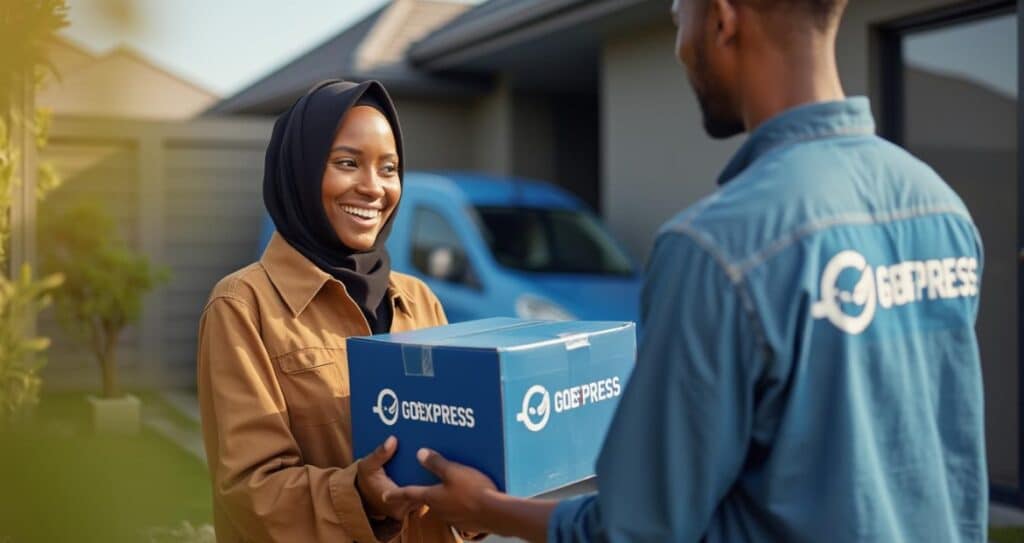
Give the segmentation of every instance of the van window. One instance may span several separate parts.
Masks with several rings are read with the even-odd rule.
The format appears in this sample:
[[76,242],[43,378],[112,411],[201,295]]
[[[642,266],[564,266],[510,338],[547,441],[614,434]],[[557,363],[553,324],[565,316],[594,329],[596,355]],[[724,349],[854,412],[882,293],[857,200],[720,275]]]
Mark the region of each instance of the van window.
[[632,275],[633,269],[629,259],[591,215],[575,210],[481,206],[476,208],[483,234],[496,261],[508,268],[531,272],[609,275]]
[[414,267],[428,277],[453,283],[476,287],[478,283],[472,271],[466,250],[455,230],[447,219],[439,213],[426,207],[418,207],[414,213],[411,249],[411,260]]

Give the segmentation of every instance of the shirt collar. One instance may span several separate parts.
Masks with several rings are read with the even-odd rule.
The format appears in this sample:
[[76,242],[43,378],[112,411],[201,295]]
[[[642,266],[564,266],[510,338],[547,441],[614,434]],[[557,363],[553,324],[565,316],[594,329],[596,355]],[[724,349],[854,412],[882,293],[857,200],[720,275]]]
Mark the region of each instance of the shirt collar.
[[[275,231],[260,260],[274,286],[280,294],[294,317],[300,316],[313,299],[328,282],[335,281],[344,288],[343,284],[332,276],[318,267],[295,249]],[[389,280],[389,298],[395,303],[395,307],[411,317],[411,306],[415,304],[404,288],[396,284],[392,276]]]
[[389,295],[394,302],[396,308],[402,311],[408,317],[412,318],[412,312],[411,307],[415,305],[414,297],[413,299],[403,287],[397,284],[392,276],[389,280]]
[[870,101],[865,97],[852,97],[843,100],[815,103],[794,107],[766,121],[753,132],[733,157],[719,177],[718,184],[723,185],[736,177],[760,157],[777,148],[798,142],[838,136],[875,134],[875,126],[870,107]]

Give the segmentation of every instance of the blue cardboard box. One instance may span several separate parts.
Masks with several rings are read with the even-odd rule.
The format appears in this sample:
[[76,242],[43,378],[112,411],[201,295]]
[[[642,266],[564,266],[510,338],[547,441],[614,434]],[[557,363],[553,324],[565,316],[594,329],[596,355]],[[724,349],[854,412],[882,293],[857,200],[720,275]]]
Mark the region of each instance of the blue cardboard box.
[[524,497],[534,496],[593,476],[595,462],[619,399],[635,363],[636,341],[634,324],[621,322],[541,321],[495,318],[403,333],[347,339],[355,457],[365,456],[392,434],[399,438],[399,448],[385,470],[398,485],[433,484],[437,480],[420,466],[414,456],[420,447],[430,447],[451,459],[481,469],[506,493]]

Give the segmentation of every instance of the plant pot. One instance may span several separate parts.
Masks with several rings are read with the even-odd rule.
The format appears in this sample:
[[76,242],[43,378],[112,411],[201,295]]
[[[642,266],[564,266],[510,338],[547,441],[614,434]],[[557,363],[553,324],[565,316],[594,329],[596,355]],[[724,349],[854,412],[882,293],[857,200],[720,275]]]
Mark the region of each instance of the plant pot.
[[131,435],[138,434],[140,430],[141,408],[141,401],[133,395],[127,394],[117,398],[107,398],[88,396],[87,399],[90,404],[94,433],[108,435],[110,434]]

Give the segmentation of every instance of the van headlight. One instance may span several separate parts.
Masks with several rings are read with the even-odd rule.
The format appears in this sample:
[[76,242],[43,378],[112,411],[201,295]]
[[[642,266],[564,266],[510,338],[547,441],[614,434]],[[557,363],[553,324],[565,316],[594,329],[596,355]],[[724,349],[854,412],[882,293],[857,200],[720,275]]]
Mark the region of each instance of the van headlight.
[[521,296],[516,300],[515,305],[516,314],[521,318],[532,320],[575,320],[576,317],[560,306],[548,300],[532,295],[527,294]]

